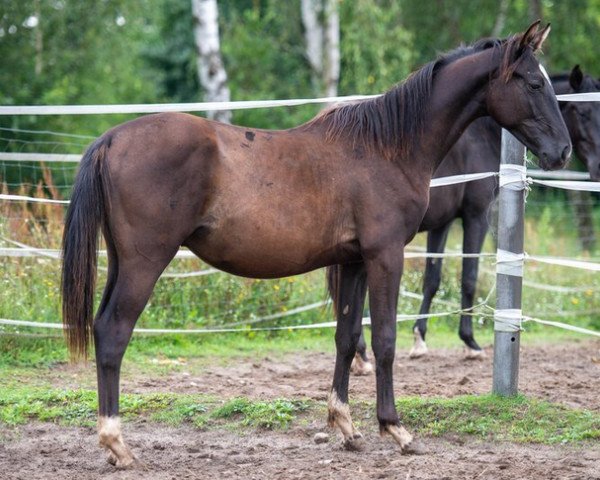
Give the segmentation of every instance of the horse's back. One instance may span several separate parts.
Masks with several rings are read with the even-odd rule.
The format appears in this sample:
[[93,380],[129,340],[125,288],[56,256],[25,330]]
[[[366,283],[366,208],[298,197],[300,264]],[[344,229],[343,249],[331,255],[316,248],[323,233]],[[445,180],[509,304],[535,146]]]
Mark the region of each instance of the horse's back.
[[110,174],[110,230],[120,248],[151,259],[163,250],[169,253],[181,245],[186,245],[205,261],[229,272],[247,276],[284,276],[310,270],[335,261],[352,249],[355,236],[347,185],[352,176],[342,175],[343,169],[335,159],[344,157],[335,147],[322,141],[318,134],[297,130],[270,131],[222,124],[183,114],[161,114],[142,117],[107,132],[105,142],[110,145],[107,158]]

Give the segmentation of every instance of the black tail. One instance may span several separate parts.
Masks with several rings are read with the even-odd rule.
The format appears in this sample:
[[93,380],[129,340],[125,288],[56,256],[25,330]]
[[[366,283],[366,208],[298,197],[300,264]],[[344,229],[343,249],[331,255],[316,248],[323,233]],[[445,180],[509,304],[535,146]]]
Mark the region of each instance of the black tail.
[[108,178],[108,171],[105,159],[108,148],[108,143],[106,137],[101,137],[88,148],[82,159],[75,183],[66,217],[62,243],[62,273],[61,284],[63,321],[67,343],[71,356],[75,360],[87,357],[93,326],[93,311],[97,264],[98,234],[101,224],[105,220]]

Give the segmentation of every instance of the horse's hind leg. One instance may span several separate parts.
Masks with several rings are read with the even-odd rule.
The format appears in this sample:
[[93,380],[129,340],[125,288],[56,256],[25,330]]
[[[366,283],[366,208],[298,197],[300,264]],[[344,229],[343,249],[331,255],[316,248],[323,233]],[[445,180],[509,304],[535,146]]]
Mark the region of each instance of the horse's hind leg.
[[362,447],[362,436],[355,428],[351,419],[348,401],[348,390],[350,367],[356,351],[356,345],[361,334],[361,324],[364,301],[366,294],[366,279],[364,265],[360,264],[340,265],[333,268],[339,268],[337,304],[336,309],[337,313],[336,346],[337,351],[333,382],[328,402],[329,418],[329,426],[338,426],[343,434],[345,447],[349,449],[357,449]]
[[99,405],[98,430],[100,445],[108,449],[110,453],[109,461],[119,467],[126,467],[134,462],[135,457],[122,439],[119,415],[119,378],[122,359],[132,334],[133,328],[149,297],[158,278],[175,253],[175,248],[173,254],[160,260],[151,261],[147,258],[139,255],[129,258],[118,258],[118,267],[109,259],[109,276],[102,304],[94,323],[94,335],[97,370]]
[[[463,220],[464,228],[463,253],[480,253],[482,249],[483,244],[488,228],[486,214],[470,217],[466,216]],[[479,258],[463,258],[461,287],[462,291],[461,304],[461,310],[470,310],[473,306],[477,280]],[[478,359],[484,357],[484,352],[474,338],[472,323],[472,316],[468,314],[463,314],[460,319],[459,336],[463,341],[467,348],[466,359]]]
[[356,353],[351,366],[351,370],[355,375],[360,376],[368,375],[372,373],[374,369],[372,364],[368,357],[367,352],[367,346],[364,334],[364,328],[362,328],[361,332],[356,348]]
[[[423,299],[419,313],[421,315],[427,315],[430,310],[431,303],[439,288],[441,280],[442,258],[427,258],[424,278],[423,283]],[[421,317],[415,323],[413,327],[414,339],[414,343],[409,353],[409,358],[418,358],[427,354],[428,350],[425,342],[425,338],[427,329],[427,317]],[[441,227],[428,232],[427,243],[427,253],[443,253],[452,221]]]

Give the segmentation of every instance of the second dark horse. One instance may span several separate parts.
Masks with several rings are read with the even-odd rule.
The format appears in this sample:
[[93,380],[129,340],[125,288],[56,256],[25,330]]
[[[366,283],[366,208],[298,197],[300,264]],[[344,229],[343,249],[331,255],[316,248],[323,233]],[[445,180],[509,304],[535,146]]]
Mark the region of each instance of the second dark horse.
[[[443,253],[450,227],[456,219],[461,219],[463,228],[463,253],[480,253],[489,224],[488,210],[498,193],[498,178],[488,178],[483,180],[431,189],[429,207],[418,230],[427,232],[427,253]],[[449,152],[434,175],[435,178],[467,173],[498,171],[500,162],[501,127],[489,116],[473,122]],[[588,170],[593,181],[600,181],[600,104],[592,102],[560,102],[560,109],[570,134],[575,152]],[[425,341],[427,329],[427,318],[432,300],[439,288],[441,279],[442,259],[427,259],[423,284],[423,298],[419,313],[425,316],[418,319],[413,326],[414,343],[409,353],[409,358],[418,358],[426,355],[428,351]],[[551,75],[550,79],[556,94],[596,92],[600,90],[599,82],[590,75],[584,75],[579,66],[575,66],[568,74]],[[478,258],[464,258],[462,262],[461,294],[461,309],[468,311],[473,307],[478,270]],[[464,314],[460,317],[459,336],[466,346],[466,359],[475,359],[482,356],[483,351],[474,338],[471,315]],[[357,348],[357,353],[352,369],[358,375],[371,373],[372,367],[367,355],[364,335],[361,335]]]

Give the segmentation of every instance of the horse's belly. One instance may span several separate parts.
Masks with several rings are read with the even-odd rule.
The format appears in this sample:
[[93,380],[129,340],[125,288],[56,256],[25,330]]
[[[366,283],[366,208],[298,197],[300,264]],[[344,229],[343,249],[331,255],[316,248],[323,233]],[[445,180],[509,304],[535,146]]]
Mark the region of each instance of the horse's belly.
[[265,234],[248,229],[244,230],[231,229],[226,232],[209,232],[198,230],[183,243],[200,258],[214,267],[229,273],[250,278],[277,278],[300,274],[328,265],[355,260],[358,255],[358,245],[354,242],[323,241],[313,230],[298,231],[265,232]]

